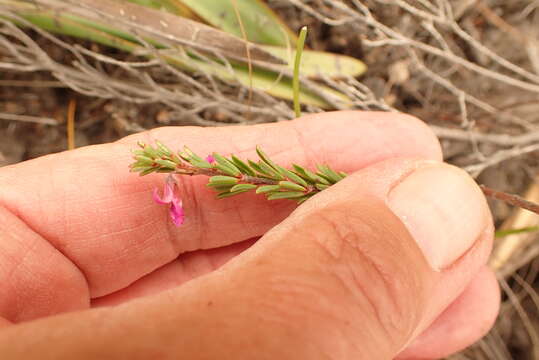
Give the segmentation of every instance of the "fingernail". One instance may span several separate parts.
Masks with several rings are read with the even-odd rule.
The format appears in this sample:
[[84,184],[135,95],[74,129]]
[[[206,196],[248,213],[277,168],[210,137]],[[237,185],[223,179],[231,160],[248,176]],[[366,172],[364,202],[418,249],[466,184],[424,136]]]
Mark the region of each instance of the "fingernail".
[[400,218],[416,241],[431,267],[436,270],[442,269],[452,264],[468,250],[483,231],[486,225],[487,208],[481,191],[472,179],[463,171],[455,167],[441,163],[430,163],[420,166],[395,186],[388,195],[388,203],[393,212]]

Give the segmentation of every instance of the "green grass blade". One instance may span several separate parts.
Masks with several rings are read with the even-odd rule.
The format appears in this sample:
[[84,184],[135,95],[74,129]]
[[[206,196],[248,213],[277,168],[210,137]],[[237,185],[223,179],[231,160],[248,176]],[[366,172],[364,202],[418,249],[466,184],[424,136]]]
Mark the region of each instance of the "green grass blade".
[[293,101],[295,116],[300,117],[301,115],[300,100],[300,80],[299,82],[300,72],[301,58],[304,47],[307,34],[307,27],[305,26],[301,28],[299,38],[297,43],[294,63],[293,74],[293,83],[292,81],[293,89]]
[[526,233],[534,232],[539,231],[539,226],[531,226],[533,227],[529,227],[513,229],[498,230],[494,233],[496,238],[500,238],[515,234]]

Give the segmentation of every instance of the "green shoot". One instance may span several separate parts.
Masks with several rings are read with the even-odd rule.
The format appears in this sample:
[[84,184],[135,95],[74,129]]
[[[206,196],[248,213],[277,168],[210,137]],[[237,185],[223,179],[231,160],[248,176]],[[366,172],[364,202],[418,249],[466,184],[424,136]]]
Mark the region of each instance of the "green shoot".
[[307,27],[303,26],[300,31],[300,32],[297,44],[295,59],[294,63],[293,80],[293,99],[295,115],[297,117],[301,117],[300,98],[300,85],[299,78],[300,66],[301,58],[304,47],[305,41],[307,34]]
[[495,232],[495,237],[498,238],[502,238],[510,235],[523,233],[527,233],[539,231],[539,226],[531,226],[533,227],[528,227],[513,229],[499,230]]

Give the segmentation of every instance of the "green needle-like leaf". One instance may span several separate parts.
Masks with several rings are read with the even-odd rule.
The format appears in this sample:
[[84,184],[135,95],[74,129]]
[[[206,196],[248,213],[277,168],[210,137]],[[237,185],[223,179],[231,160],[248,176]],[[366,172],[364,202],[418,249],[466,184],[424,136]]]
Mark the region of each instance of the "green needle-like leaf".
[[220,199],[231,197],[248,191],[249,190],[240,190],[242,191],[230,192],[222,192],[217,195],[217,198]]
[[140,176],[144,176],[156,171],[157,171],[157,168],[149,168],[145,170],[140,173]]
[[286,189],[295,191],[299,191],[303,192],[306,191],[306,188],[302,186],[289,181],[280,181],[279,184],[282,189]]
[[251,160],[248,160],[248,162],[249,166],[253,169],[258,173],[267,177],[270,177],[270,175],[265,173],[264,171],[258,164]]
[[320,179],[317,175],[310,171],[296,164],[293,164],[293,167],[297,174],[303,178],[311,183],[314,183],[319,182],[319,178]]
[[216,168],[222,172],[226,174],[231,176],[235,176],[239,175],[239,172],[225,165],[219,164],[215,165],[215,169]]
[[313,194],[309,194],[299,198],[297,200],[298,205],[302,204],[304,202],[313,196],[311,195]]
[[176,168],[177,164],[171,161],[167,160],[159,159],[157,159],[153,161],[163,167],[172,169],[172,170]]
[[137,160],[137,162],[140,162],[152,164],[155,161],[151,158],[143,155],[139,155],[135,157],[135,160]]
[[263,170],[265,174],[267,174],[270,178],[278,180],[285,180],[285,178],[276,170],[265,162],[260,161],[258,164],[259,167]]
[[230,189],[230,192],[245,191],[247,191],[252,190],[257,188],[257,186],[253,184],[237,184]]
[[293,182],[297,183],[305,187],[307,187],[310,185],[305,180],[298,175],[291,171],[280,166],[278,166],[278,169],[281,174]]
[[213,167],[211,164],[204,160],[200,160],[200,161],[194,158],[191,158],[191,159],[187,161],[192,164],[194,166],[205,169],[209,169]]
[[326,189],[330,187],[330,185],[322,184],[316,184],[315,187],[319,190],[321,191]]
[[210,177],[208,186],[221,186],[234,185],[238,183],[239,179],[233,177],[217,175],[215,176]]
[[234,155],[231,155],[232,162],[233,162],[241,172],[250,176],[255,176],[255,171],[254,171],[250,168],[248,164],[238,158]]
[[261,149],[258,145],[256,148],[256,151],[261,160],[271,167],[275,170],[278,171],[279,166],[272,161]]
[[257,194],[266,193],[274,191],[279,191],[281,187],[278,185],[264,185],[259,187],[258,187],[256,191]]
[[167,146],[158,141],[155,141],[155,143],[160,151],[165,155],[169,156],[172,152]]
[[288,199],[294,199],[303,197],[306,194],[303,192],[296,192],[292,191],[290,192],[277,192],[269,194],[267,198],[269,200]]
[[317,165],[318,171],[319,169],[319,173],[318,175],[322,176],[328,180],[332,183],[336,183],[339,181],[343,179],[343,177],[335,172],[327,166],[325,165]]
[[241,174],[241,172],[236,166],[234,163],[217,153],[213,153],[212,155],[216,161],[222,167],[217,167],[222,170],[224,168],[230,170],[228,171],[224,171],[226,172],[233,176],[236,176]]

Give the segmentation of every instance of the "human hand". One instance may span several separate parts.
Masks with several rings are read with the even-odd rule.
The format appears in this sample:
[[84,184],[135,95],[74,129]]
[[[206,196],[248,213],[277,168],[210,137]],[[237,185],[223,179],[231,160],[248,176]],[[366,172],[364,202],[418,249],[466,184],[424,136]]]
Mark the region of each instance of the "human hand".
[[[161,128],[126,138],[116,143],[89,147],[36,159],[0,169],[0,223],[3,235],[0,241],[0,314],[4,319],[0,329],[0,359],[99,359],[110,358],[151,359],[180,358],[189,359],[392,359],[437,358],[463,348],[482,336],[491,326],[498,310],[499,293],[493,274],[484,266],[490,251],[493,231],[488,208],[480,190],[464,172],[441,163],[440,145],[425,124],[404,115],[362,112],[339,112],[313,115],[296,121],[245,127],[205,128]],[[253,193],[216,201],[214,192],[204,186],[206,178],[178,178],[187,218],[182,227],[173,226],[165,209],[151,201],[151,190],[163,183],[160,174],[141,178],[126,171],[136,142],[157,139],[174,149],[186,144],[202,155],[216,151],[253,159],[258,144],[279,164],[297,163],[309,167],[322,162],[351,175],[298,207],[288,201],[269,202]]]

